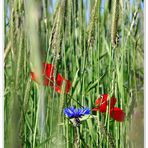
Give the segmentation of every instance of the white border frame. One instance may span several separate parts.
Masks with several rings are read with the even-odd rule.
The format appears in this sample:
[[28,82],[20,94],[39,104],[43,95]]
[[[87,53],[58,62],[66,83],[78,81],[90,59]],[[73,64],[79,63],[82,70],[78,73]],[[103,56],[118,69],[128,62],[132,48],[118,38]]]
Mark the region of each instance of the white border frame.
[[0,5],[0,147],[3,148],[4,146],[4,63],[3,59],[4,55],[4,0],[1,0]]
[[146,7],[148,8],[146,5],[147,5],[146,0],[144,0],[144,147],[147,148],[148,144],[148,140],[145,139],[148,137],[148,117],[147,119],[146,115],[148,112],[148,106],[147,108],[148,102],[148,97],[147,99],[148,93],[148,85],[147,87],[148,83],[148,67],[146,65],[148,62],[148,50],[147,52],[148,48],[147,50],[148,46],[148,40],[147,42],[148,36],[148,31],[147,33],[148,29],[145,27],[148,27],[148,19],[146,19],[146,14],[148,14],[148,9],[147,11]]
[[[0,86],[0,148],[3,148],[4,146],[4,0],[1,0],[0,7],[0,83],[1,81]],[[148,95],[148,88],[146,84],[148,84],[148,67],[146,65],[148,62],[148,43],[147,38],[148,40],[148,29],[146,29],[146,25],[148,28],[148,19],[146,19],[146,14],[148,14],[148,9],[146,9],[146,4],[147,6],[146,0],[144,0],[144,142],[145,148],[148,146],[148,140],[145,139],[148,137],[148,117],[147,119],[146,115],[148,112],[148,106],[147,108],[148,102],[148,98],[146,98]]]

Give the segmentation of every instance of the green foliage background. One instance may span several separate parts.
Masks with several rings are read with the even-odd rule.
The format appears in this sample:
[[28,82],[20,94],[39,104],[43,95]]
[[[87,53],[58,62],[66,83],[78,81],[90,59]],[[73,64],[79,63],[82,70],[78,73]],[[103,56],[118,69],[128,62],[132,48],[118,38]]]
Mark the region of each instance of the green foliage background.
[[[143,12],[143,4],[142,0],[119,0],[58,0],[54,1],[50,0],[4,0],[5,46],[4,55],[5,73],[4,71],[5,83],[4,121],[5,147],[15,148],[19,147],[32,148],[73,148],[71,147],[108,148],[112,147],[119,148],[142,148],[144,144],[143,139],[143,85],[144,81],[143,77],[144,39],[144,31],[143,25],[144,21]],[[68,119],[63,114],[63,108],[75,105],[76,107],[87,106],[92,109],[95,105],[95,101],[102,93],[107,93],[114,96],[118,99],[116,105],[124,110],[126,114],[126,118],[124,122],[120,123],[113,120],[106,114],[97,113],[98,122],[92,118],[83,121],[79,129],[70,124]],[[40,73],[41,69],[41,63],[44,62],[56,64],[56,71],[60,72],[63,76],[71,81],[72,85],[69,95],[64,93],[58,94],[50,87],[44,87],[30,80],[30,71],[36,71]]]

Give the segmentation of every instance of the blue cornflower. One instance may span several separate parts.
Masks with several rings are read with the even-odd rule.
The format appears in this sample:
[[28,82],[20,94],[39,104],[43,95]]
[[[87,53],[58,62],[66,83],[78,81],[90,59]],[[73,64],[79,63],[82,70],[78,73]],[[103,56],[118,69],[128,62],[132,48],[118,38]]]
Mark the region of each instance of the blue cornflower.
[[80,120],[78,119],[85,115],[89,115],[90,113],[90,109],[87,107],[75,109],[72,105],[71,107],[67,108],[64,109],[64,114],[71,119],[74,118],[74,121],[72,121],[75,126],[79,126],[80,124]]
[[67,108],[64,109],[64,113],[67,117],[72,118],[79,118],[85,115],[89,115],[90,113],[90,109],[87,107],[75,109],[72,105],[71,107]]

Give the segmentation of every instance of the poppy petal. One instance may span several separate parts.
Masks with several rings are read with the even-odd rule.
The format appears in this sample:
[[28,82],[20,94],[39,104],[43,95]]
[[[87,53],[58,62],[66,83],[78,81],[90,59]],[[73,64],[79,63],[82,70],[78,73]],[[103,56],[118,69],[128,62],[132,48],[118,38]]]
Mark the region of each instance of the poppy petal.
[[43,67],[42,72],[45,78],[44,79],[44,85],[46,85],[46,86],[50,84],[51,87],[53,85],[53,82],[50,81],[54,81],[54,68],[53,64],[51,64],[43,63]]
[[65,79],[64,76],[63,78],[59,72],[57,75],[56,81],[57,87],[55,87],[55,90],[59,93],[61,93],[61,88],[64,80],[66,83],[65,90],[67,94],[69,92],[71,85],[70,81]]
[[54,73],[54,66],[51,64],[43,64],[43,74],[45,71],[45,76],[49,78],[53,77]]
[[107,102],[104,102],[104,103],[100,105],[99,110],[100,112],[105,113],[107,109]]
[[36,78],[36,77],[35,73],[31,72],[30,73],[32,81],[33,80],[37,79]]
[[110,117],[111,117],[115,120],[121,122],[123,122],[125,118],[125,114],[124,111],[119,108],[115,107],[111,109],[110,112]]
[[56,82],[56,84],[61,87],[64,79],[59,72],[57,75]]
[[105,94],[101,95],[102,98],[103,99],[102,102],[107,101],[109,95],[108,94]]
[[38,83],[39,83],[39,79],[36,73],[32,72],[30,72],[31,78],[32,80]]
[[59,93],[60,95],[61,91],[61,88],[57,86],[54,86],[55,91]]
[[107,106],[107,102],[108,94],[102,94],[104,95],[100,95],[102,96],[96,100],[96,106],[99,110],[99,111],[103,113],[106,112]]
[[107,101],[108,95],[109,94],[102,94],[104,95],[100,95],[102,96],[96,100],[96,105],[100,105],[105,102]]
[[99,98],[98,98],[95,103],[97,104],[95,105],[100,105],[101,104],[101,100],[103,99]]
[[110,108],[113,108],[115,106],[117,99],[114,97],[112,97],[110,101]]
[[[58,73],[55,81],[54,74],[54,66],[53,64],[43,63],[42,66],[43,83],[46,86],[50,85],[50,86],[54,88],[56,92],[61,93],[61,89],[63,82],[63,80],[66,84],[65,89],[66,93],[68,93],[70,89],[71,85],[70,81],[61,76],[62,75],[60,73]],[[39,83],[39,79],[36,73],[34,72],[29,73],[31,74],[31,78],[32,80],[37,82],[38,83]],[[55,82],[55,86],[54,84]]]
[[47,86],[49,85],[49,79],[45,78],[44,81],[44,85]]
[[66,92],[67,94],[70,90],[71,86],[71,82],[68,80],[66,80]]
[[110,108],[113,108],[116,103],[116,98],[112,97],[109,102],[108,97],[110,95],[106,94],[103,94],[101,97],[96,100],[96,106],[99,107],[99,111],[103,113],[106,112],[107,106],[107,104],[108,106],[110,101]]
[[[103,113],[106,112],[107,108],[107,106],[109,103],[109,101],[105,101],[107,102],[102,103],[99,108],[99,111]],[[110,103],[110,108],[111,110],[114,106],[116,102],[116,98],[111,98]]]
[[98,111],[100,109],[98,108],[93,108],[92,111]]

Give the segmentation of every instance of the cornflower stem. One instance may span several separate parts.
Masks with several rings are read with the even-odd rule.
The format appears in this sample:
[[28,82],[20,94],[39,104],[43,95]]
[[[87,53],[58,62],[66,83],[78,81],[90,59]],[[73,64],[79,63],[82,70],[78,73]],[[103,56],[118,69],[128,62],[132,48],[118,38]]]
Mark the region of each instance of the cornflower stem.
[[72,97],[72,96],[68,94],[66,95],[70,98],[82,107],[84,108],[84,106],[79,103],[81,102],[79,102]]
[[76,148],[80,148],[80,126],[77,126],[75,129],[74,143],[74,147]]
[[[66,94],[66,95],[78,104],[82,107],[84,108],[83,104],[82,106],[81,103],[74,99],[70,94]],[[47,77],[46,77],[48,80],[54,84],[54,86],[58,85],[53,81]]]

